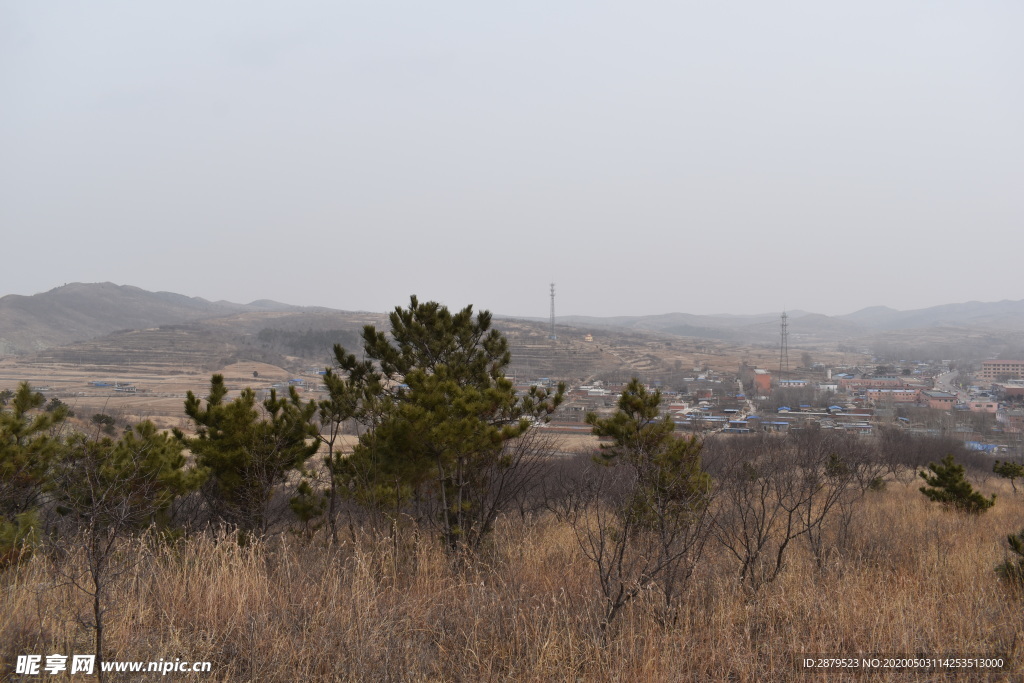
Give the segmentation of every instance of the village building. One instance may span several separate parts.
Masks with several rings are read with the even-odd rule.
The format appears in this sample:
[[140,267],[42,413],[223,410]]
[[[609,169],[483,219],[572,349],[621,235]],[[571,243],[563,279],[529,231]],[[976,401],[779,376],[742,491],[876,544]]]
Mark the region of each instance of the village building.
[[838,384],[840,391],[846,392],[871,389],[887,389],[901,388],[906,386],[906,382],[900,378],[896,377],[849,378],[847,377],[842,377],[838,379]]
[[1024,379],[1024,360],[987,360],[982,362],[982,366],[978,376],[982,380],[994,381],[1004,379]]
[[866,398],[877,403],[915,403],[919,401],[921,392],[917,389],[907,388],[877,389],[868,389],[865,393]]
[[994,414],[998,411],[999,403],[991,399],[985,399],[983,400],[971,400],[967,402],[967,406],[970,412],[990,413]]
[[928,407],[933,409],[948,410],[952,410],[957,401],[957,395],[940,391],[921,391],[921,400],[927,403]]

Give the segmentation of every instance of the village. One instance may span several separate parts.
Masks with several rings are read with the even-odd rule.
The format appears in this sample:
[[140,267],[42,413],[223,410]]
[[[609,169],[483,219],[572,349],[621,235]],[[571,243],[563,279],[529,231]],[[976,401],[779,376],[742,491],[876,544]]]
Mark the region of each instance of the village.
[[[827,368],[819,364],[786,373],[786,377],[742,362],[735,373],[708,371],[683,379],[681,384],[667,385],[657,380],[648,382],[648,388],[662,392],[662,414],[674,422],[677,430],[706,436],[714,434],[747,434],[757,432],[788,432],[804,429],[835,429],[870,437],[886,426],[926,436],[951,436],[965,442],[967,448],[990,453],[1020,453],[1024,420],[1024,361],[984,360],[978,373],[970,374],[951,369],[952,362],[903,361],[898,367],[880,366]],[[596,381],[570,387],[566,401],[546,428],[563,433],[588,433],[589,427],[583,423],[587,413],[612,414],[625,382]],[[530,385],[554,386],[553,379],[540,378],[517,386],[524,393]]]

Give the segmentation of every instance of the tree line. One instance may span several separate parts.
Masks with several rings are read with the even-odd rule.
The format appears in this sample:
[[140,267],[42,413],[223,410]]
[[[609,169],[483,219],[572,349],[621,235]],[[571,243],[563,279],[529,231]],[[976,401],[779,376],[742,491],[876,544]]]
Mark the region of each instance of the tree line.
[[[669,622],[709,544],[719,544],[735,562],[737,581],[745,590],[756,591],[782,574],[794,547],[802,543],[822,568],[845,546],[857,508],[890,477],[916,472],[955,444],[888,431],[875,443],[832,430],[807,430],[788,435],[739,435],[702,441],[678,435],[660,409],[661,395],[635,379],[626,386],[611,417],[587,416],[587,421],[604,443],[597,453],[560,457],[542,425],[564,401],[565,385],[519,393],[505,373],[512,359],[507,339],[492,327],[491,314],[468,307],[458,311],[414,297],[391,313],[387,332],[365,325],[358,353],[335,343],[333,364],[324,375],[326,398],[306,401],[294,389],[259,400],[248,387],[231,400],[223,376],[214,374],[205,398],[189,392],[183,408],[195,429],[165,433],[146,420],[121,434],[72,432],[66,428],[67,406],[50,405],[25,382],[7,397],[0,416],[0,566],[12,566],[39,547],[67,553],[60,539],[76,539],[88,560],[81,576],[68,577],[94,598],[93,628],[101,651],[104,593],[112,579],[110,561],[119,537],[147,532],[171,537],[194,533],[212,524],[233,529],[240,543],[285,525],[304,537],[324,534],[334,541],[367,525],[381,529],[397,545],[401,533],[428,530],[454,558],[464,559],[482,551],[502,514],[526,521],[547,514],[570,525],[581,552],[591,561],[603,601],[602,632],[636,596],[654,591],[660,596],[662,618]],[[952,456],[922,472],[929,487],[924,494],[956,510],[980,514],[995,502],[975,492]],[[1020,470],[997,463],[996,474],[1020,478]],[[344,433],[355,432],[354,448],[342,448]],[[1012,563],[1003,575],[1020,576]]]

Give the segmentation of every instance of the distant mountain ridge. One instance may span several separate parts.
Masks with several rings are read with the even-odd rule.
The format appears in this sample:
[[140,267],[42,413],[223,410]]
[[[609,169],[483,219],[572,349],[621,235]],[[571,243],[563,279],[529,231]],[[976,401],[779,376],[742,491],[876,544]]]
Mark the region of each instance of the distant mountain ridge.
[[[885,332],[922,329],[955,328],[994,331],[1024,332],[1024,301],[1004,301],[988,303],[975,301],[902,311],[885,306],[872,306],[846,315],[830,316],[798,310],[788,312],[790,340],[835,341]],[[700,315],[677,313],[643,316],[593,317],[585,316],[561,316],[555,320],[560,324],[583,327],[613,327],[689,336],[705,337],[724,340],[764,342],[779,340],[781,313],[742,315]]]
[[260,301],[245,305],[222,301],[216,302],[169,292],[150,292],[137,287],[104,283],[72,283],[32,296],[8,295],[0,298],[0,354],[32,353],[52,347],[91,339],[122,329],[141,329],[221,317],[248,311],[294,311],[302,308],[269,301]]
[[[120,330],[142,330],[162,326],[217,319],[244,313],[344,313],[335,309],[296,306],[263,299],[246,304],[209,300],[168,292],[150,292],[137,287],[109,283],[72,283],[32,296],[10,295],[0,298],[0,355],[27,354],[80,341],[88,341]],[[985,303],[976,301],[905,311],[875,305],[843,316],[829,316],[797,310],[788,311],[791,344],[841,341],[879,333],[938,328],[1024,333],[1024,300]],[[779,335],[779,312],[754,315],[669,313],[649,316],[558,316],[556,323],[582,328],[611,328],[740,342],[777,342]]]
[[880,330],[894,330],[954,326],[971,326],[1017,330],[1024,330],[1024,300],[1016,301],[1005,300],[997,302],[981,302],[975,301],[943,305],[907,311],[898,311],[885,307],[870,307],[841,318]]

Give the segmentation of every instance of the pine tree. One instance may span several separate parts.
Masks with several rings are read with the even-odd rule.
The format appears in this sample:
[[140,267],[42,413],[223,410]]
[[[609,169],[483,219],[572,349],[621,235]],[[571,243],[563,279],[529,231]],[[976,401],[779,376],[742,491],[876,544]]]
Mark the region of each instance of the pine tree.
[[[610,491],[591,502],[592,519],[575,525],[584,552],[595,564],[606,603],[602,626],[606,628],[624,605],[650,585],[656,585],[661,590],[666,618],[674,620],[673,605],[677,592],[690,576],[702,553],[710,528],[708,510],[712,487],[711,477],[703,470],[700,454],[703,446],[695,437],[681,438],[674,434],[674,424],[669,418],[660,416],[660,391],[651,392],[634,377],[621,394],[617,412],[607,419],[590,412],[586,418],[596,436],[612,438],[613,444],[602,446],[597,461],[618,470],[611,478],[627,489],[619,497]],[[614,502],[611,516],[601,512],[609,500]]]
[[133,529],[155,524],[167,524],[169,510],[176,499],[196,489],[202,481],[203,475],[198,469],[187,467],[183,445],[175,438],[158,430],[152,422],[147,420],[140,423],[116,440],[109,438],[93,439],[81,434],[74,435],[63,445],[61,456],[54,466],[48,489],[60,514],[72,516],[88,524],[108,524],[102,517],[116,514],[120,529]]
[[3,405],[10,409],[0,412],[0,567],[18,560],[28,550],[39,524],[37,511],[55,460],[59,454],[60,441],[50,433],[67,417],[67,406],[58,406],[50,411],[44,410],[45,398],[41,393],[34,392],[28,382],[21,382],[15,392],[5,390]]
[[327,519],[333,539],[337,539],[336,519],[340,485],[351,479],[347,454],[340,452],[336,445],[346,422],[354,420],[369,428],[375,414],[373,408],[374,398],[382,393],[381,376],[370,361],[358,361],[354,355],[346,352],[343,346],[335,344],[334,349],[336,368],[327,368],[322,378],[329,396],[318,403],[319,428],[318,437],[327,449],[324,464],[329,476],[328,488],[324,496],[327,502]]
[[246,531],[265,532],[272,521],[268,509],[275,487],[285,482],[292,471],[301,471],[305,463],[319,448],[316,426],[311,422],[318,406],[315,401],[303,402],[293,387],[287,398],[279,398],[272,389],[270,397],[259,405],[252,389],[246,388],[234,401],[224,401],[228,392],[222,375],[214,374],[206,407],[191,391],[186,395],[185,412],[196,423],[196,436],[190,437],[175,429],[175,435],[195,456],[197,464],[208,477],[201,490],[211,509],[217,517]]
[[993,469],[994,473],[1001,477],[1009,479],[1014,493],[1016,493],[1015,478],[1024,478],[1024,465],[1017,463],[1008,461],[1002,462],[997,460],[994,464]]
[[0,519],[11,521],[13,517],[36,507],[51,466],[60,446],[59,440],[53,437],[49,431],[64,420],[67,414],[66,408],[58,408],[50,413],[42,409],[46,401],[41,393],[33,392],[28,382],[22,382],[10,400],[10,409],[0,412]]
[[1009,557],[1002,563],[996,567],[997,573],[1005,580],[1012,585],[1018,588],[1024,588],[1024,529],[1016,534],[1009,534],[1007,538],[1009,549],[1016,557]]
[[695,437],[684,439],[676,436],[674,423],[667,417],[660,417],[661,391],[651,392],[634,377],[621,394],[617,412],[610,418],[602,419],[592,412],[587,415],[587,423],[594,426],[593,433],[600,437],[611,437],[614,444],[603,446],[599,458],[610,465],[622,460],[635,470],[637,484],[633,493],[630,513],[648,525],[659,524],[665,515],[687,515],[705,505],[711,484],[710,476],[703,470],[700,455],[702,447]]
[[930,463],[928,467],[932,474],[921,471],[920,475],[929,487],[920,487],[920,491],[931,500],[942,503],[959,511],[975,514],[980,514],[994,505],[995,495],[990,498],[986,498],[972,487],[965,477],[965,468],[955,463],[953,454],[949,454],[939,463]]
[[[437,523],[448,550],[475,548],[489,533],[503,501],[489,498],[492,482],[517,461],[506,450],[513,441],[527,433],[535,420],[545,419],[563,399],[564,385],[554,392],[534,388],[521,398],[504,372],[512,360],[508,342],[497,330],[491,329],[491,316],[486,310],[474,316],[471,305],[454,314],[436,302],[420,303],[414,295],[408,308],[397,307],[390,315],[390,335],[366,325],[363,332],[364,355],[380,372],[366,384],[361,400],[367,405],[369,430],[361,436],[353,455],[343,461],[348,485],[356,496],[387,509],[398,509],[412,498],[428,502],[434,510],[427,516]],[[339,358],[346,357],[344,348],[335,349]]]
[[95,439],[76,434],[65,444],[48,486],[48,492],[56,504],[56,511],[72,523],[71,533],[51,537],[53,551],[60,559],[57,570],[68,582],[89,597],[92,607],[90,618],[82,620],[94,630],[94,650],[100,667],[104,656],[104,635],[110,596],[115,592],[117,584],[141,558],[139,553],[121,553],[119,541],[126,535],[163,521],[174,499],[198,485],[200,477],[193,468],[186,469],[182,445],[176,439],[158,431],[151,422],[145,421],[115,441],[109,438]]

